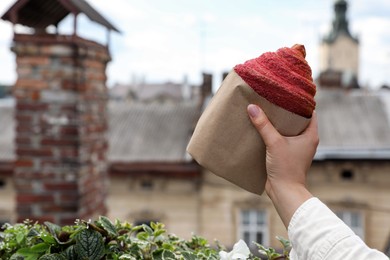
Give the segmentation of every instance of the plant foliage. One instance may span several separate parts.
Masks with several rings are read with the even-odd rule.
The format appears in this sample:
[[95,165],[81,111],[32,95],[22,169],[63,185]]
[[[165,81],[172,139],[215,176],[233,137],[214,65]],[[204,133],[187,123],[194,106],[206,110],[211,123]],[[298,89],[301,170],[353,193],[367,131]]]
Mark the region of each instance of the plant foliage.
[[[49,222],[41,224],[27,220],[14,225],[6,224],[0,238],[0,259],[23,260],[97,260],[101,259],[114,260],[166,260],[170,259],[181,260],[215,260],[220,259],[218,252],[225,249],[217,242],[212,246],[203,237],[193,235],[188,241],[166,232],[164,224],[151,222],[149,226],[144,224],[135,226],[127,222],[121,222],[117,219],[114,223],[106,217],[102,216],[97,220],[93,222],[76,220],[74,225],[61,227]],[[286,250],[280,255],[273,249],[257,244],[260,253],[267,259],[287,259],[289,244],[287,240],[279,239]],[[261,260],[258,256],[250,255],[249,260]]]

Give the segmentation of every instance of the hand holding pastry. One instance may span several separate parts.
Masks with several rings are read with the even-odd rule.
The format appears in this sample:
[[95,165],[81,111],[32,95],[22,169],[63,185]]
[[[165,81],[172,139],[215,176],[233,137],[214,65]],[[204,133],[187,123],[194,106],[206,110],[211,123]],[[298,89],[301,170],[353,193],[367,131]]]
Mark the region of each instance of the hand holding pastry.
[[268,195],[274,203],[286,227],[287,227],[293,214],[301,204],[312,196],[306,188],[306,175],[309,169],[317,148],[319,141],[317,125],[317,118],[314,111],[310,124],[303,133],[297,136],[289,137],[282,136],[273,126],[264,113],[258,106],[252,104],[248,106],[248,113],[253,124],[256,128],[264,141],[266,148],[266,159],[267,179],[265,189]]
[[230,72],[200,118],[188,146],[187,150],[198,163],[213,173],[253,193],[262,194],[265,187],[267,178],[266,167],[266,148],[261,137],[249,118],[247,112],[247,105],[256,104],[263,110],[275,129],[283,136],[296,136],[303,132],[309,124],[315,105],[314,97],[316,90],[311,74],[311,70],[305,59],[305,50],[303,45],[295,45],[291,48],[282,48],[274,52],[267,52],[256,58],[235,66],[234,70]]

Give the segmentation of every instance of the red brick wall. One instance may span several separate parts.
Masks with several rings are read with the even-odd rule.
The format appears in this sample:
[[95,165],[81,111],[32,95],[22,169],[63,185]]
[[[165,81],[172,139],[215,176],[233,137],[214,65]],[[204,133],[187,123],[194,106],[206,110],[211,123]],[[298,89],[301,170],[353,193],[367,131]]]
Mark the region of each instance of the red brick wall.
[[108,50],[102,45],[76,37],[52,35],[15,35],[12,50],[16,53],[17,73],[18,77],[13,90],[17,101],[15,115],[16,123],[16,151],[17,159],[15,163],[14,181],[17,194],[17,222],[27,218],[41,221],[48,220],[62,225],[73,223],[76,218],[87,219],[106,213],[105,203],[107,191],[107,141],[106,137],[107,125],[107,110],[106,65],[110,59]]

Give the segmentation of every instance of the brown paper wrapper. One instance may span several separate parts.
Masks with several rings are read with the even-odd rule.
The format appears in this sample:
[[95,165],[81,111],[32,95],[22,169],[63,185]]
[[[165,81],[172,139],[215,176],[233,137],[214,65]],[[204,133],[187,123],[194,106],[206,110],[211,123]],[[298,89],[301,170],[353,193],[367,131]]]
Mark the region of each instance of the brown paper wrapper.
[[247,113],[247,106],[250,104],[256,104],[260,106],[266,114],[276,129],[284,136],[292,136],[300,134],[309,124],[310,119],[298,115],[290,112],[271,103],[259,95],[249,86],[248,86],[234,70],[229,73],[201,116],[197,124],[192,137],[188,145],[187,150],[192,157],[202,166],[217,175],[224,178],[229,181],[250,192],[261,195],[263,193],[267,176],[265,162],[265,146],[259,134],[251,122]]

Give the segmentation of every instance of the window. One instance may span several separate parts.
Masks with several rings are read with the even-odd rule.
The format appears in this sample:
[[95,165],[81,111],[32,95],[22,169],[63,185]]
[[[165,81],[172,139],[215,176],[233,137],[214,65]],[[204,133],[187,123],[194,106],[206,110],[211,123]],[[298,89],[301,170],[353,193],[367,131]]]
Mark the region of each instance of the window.
[[364,229],[363,216],[360,212],[354,211],[339,211],[335,213],[339,218],[353,230],[358,236],[364,240]]
[[153,186],[153,181],[149,179],[144,179],[146,180],[142,180],[140,184],[141,188],[144,190],[148,191],[152,190],[154,185]]
[[252,242],[254,241],[261,244],[266,245],[268,244],[268,236],[267,217],[267,213],[263,210],[243,210],[240,212],[239,233],[239,237],[245,241],[249,247],[253,247],[254,245]]
[[345,180],[349,180],[349,181],[354,179],[354,172],[351,170],[345,170],[341,171],[340,175],[341,179]]
[[0,188],[5,188],[6,184],[6,181],[2,179],[0,179]]

